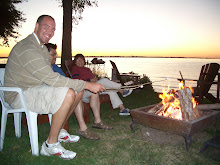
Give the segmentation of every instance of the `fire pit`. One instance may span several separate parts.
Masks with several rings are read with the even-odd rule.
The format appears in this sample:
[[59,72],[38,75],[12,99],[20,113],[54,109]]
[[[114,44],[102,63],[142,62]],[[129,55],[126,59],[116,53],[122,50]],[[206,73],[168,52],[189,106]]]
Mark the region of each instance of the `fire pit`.
[[131,128],[135,134],[134,127],[137,124],[141,124],[145,126],[157,129],[179,135],[183,136],[185,138],[186,148],[188,150],[191,143],[191,136],[198,132],[203,130],[211,125],[215,124],[216,120],[220,116],[220,112],[211,110],[199,110],[198,108],[199,116],[199,117],[195,119],[190,121],[174,119],[150,113],[148,113],[148,109],[149,110],[156,105],[152,105],[148,106],[135,109],[130,112],[133,120],[133,123],[131,124]]

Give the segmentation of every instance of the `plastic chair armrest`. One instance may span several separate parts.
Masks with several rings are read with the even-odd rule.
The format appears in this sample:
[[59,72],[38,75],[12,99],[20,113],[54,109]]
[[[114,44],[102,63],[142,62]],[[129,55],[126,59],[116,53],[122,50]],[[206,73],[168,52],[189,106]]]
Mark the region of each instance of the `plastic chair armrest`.
[[8,87],[0,86],[0,90],[2,91],[6,91],[17,92],[20,98],[22,106],[24,107],[22,108],[27,108],[26,103],[24,97],[23,90],[21,88],[17,87]]

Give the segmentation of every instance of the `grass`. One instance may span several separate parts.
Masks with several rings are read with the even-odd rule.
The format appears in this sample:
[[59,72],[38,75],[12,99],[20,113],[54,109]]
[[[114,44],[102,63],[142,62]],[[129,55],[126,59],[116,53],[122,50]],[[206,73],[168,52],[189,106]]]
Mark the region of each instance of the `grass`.
[[[64,147],[77,153],[77,157],[72,160],[63,160],[55,156],[48,157],[42,156],[32,156],[30,149],[29,136],[28,137],[27,127],[22,126],[22,138],[16,138],[14,134],[13,117],[11,116],[8,117],[5,140],[4,143],[4,148],[2,152],[0,152],[0,160],[1,164],[69,164],[92,165],[136,165],[150,164],[149,165],[186,165],[207,165],[209,164],[216,165],[220,163],[209,158],[205,157],[201,154],[199,152],[205,141],[216,134],[213,130],[213,126],[201,132],[202,137],[194,137],[188,153],[186,150],[184,141],[175,144],[165,143],[158,144],[143,137],[143,131],[147,128],[141,125],[137,125],[135,128],[135,136],[130,129],[130,125],[133,119],[129,116],[119,116],[119,110],[112,110],[109,103],[103,103],[101,106],[101,116],[104,121],[114,127],[114,129],[109,131],[105,130],[100,130],[91,128],[93,119],[92,113],[90,111],[90,122],[87,126],[101,137],[101,140],[95,141],[82,138],[78,143],[67,144],[61,143]],[[158,94],[153,92],[149,86],[147,88],[135,91],[129,96],[122,99],[126,107],[132,109],[159,103]],[[50,128],[48,123],[38,125],[39,135],[39,148],[47,137]],[[75,134],[78,129],[78,124],[74,115],[69,119],[70,133]],[[220,124],[218,120],[218,127]]]

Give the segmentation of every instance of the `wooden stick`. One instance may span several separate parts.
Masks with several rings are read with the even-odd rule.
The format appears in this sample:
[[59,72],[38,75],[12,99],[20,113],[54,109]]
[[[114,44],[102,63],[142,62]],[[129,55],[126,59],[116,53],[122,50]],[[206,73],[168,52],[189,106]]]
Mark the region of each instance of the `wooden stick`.
[[161,102],[147,111],[147,113],[154,113],[159,110],[163,107],[163,105],[162,100]]
[[168,79],[162,79],[164,80],[160,80],[152,82],[151,82],[140,84],[134,85],[122,86],[119,88],[106,88],[106,90],[119,90],[130,89],[143,88],[144,85],[149,85],[155,82],[159,82],[167,80]]
[[179,71],[179,72],[181,76],[181,78],[183,82],[183,86],[185,87],[185,80],[183,78],[181,71]]
[[164,106],[163,102],[165,102],[165,104],[168,103],[172,102],[174,99],[173,97],[168,98],[170,99],[165,99],[158,104],[147,111],[149,113],[153,113],[157,114],[162,111],[165,109],[163,108]]

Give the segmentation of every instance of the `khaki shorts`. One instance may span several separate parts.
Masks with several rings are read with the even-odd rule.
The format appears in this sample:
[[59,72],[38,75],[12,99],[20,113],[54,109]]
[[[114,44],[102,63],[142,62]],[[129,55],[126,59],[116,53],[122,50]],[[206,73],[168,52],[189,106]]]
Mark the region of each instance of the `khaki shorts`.
[[[29,88],[24,91],[24,96],[26,101],[27,107],[30,111],[36,112],[40,114],[46,114],[50,113],[55,114],[61,106],[64,100],[66,95],[69,88],[67,87],[54,87],[46,85],[42,85],[37,87]],[[21,106],[20,99],[18,95],[17,97],[11,106],[14,108],[20,108]]]

